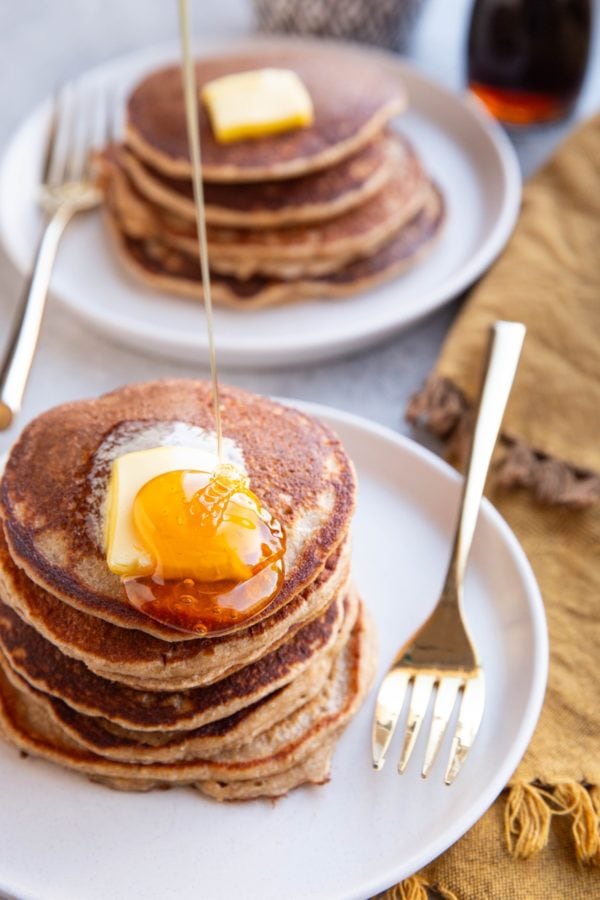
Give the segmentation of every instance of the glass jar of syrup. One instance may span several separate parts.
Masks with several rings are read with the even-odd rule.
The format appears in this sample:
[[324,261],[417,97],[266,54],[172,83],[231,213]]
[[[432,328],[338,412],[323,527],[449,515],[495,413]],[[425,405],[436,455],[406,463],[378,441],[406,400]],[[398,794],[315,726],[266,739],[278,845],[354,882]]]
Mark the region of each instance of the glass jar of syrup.
[[565,116],[575,102],[585,74],[591,33],[591,0],[475,0],[468,37],[467,73],[470,90],[480,98],[494,116],[507,124],[525,125],[551,121]]

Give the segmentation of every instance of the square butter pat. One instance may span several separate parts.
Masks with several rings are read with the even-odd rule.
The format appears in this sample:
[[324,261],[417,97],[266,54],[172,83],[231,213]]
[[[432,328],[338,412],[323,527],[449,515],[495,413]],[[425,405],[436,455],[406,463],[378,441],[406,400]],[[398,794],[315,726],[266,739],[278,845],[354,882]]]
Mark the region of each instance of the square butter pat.
[[253,138],[310,125],[314,117],[312,101],[306,88],[296,73],[290,70],[269,68],[238,73],[222,77],[207,83],[202,90],[202,98],[208,109],[214,134],[217,140],[224,143],[249,138]]
[[212,472],[218,462],[217,456],[198,448],[179,446],[162,446],[155,448],[127,453],[113,461],[108,491],[105,534],[107,565],[111,572],[123,576],[141,576],[151,574],[155,565],[141,544],[133,521],[133,506],[136,495],[142,486],[154,478],[167,472],[182,470],[192,470]]

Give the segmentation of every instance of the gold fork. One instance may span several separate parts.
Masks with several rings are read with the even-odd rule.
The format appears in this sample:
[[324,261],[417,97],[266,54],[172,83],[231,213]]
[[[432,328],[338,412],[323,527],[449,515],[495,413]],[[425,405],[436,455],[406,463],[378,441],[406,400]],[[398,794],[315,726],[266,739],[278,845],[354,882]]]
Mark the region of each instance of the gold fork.
[[487,473],[516,371],[526,330],[524,324],[513,322],[496,322],[491,331],[486,370],[481,392],[454,540],[447,574],[438,603],[422,627],[399,651],[382,683],[377,697],[372,736],[373,767],[381,770],[409,688],[412,684],[405,735],[398,768],[399,773],[405,772],[436,687],[432,720],[421,776],[427,777],[439,751],[459,693],[462,697],[444,780],[449,785],[454,781],[476,737],[483,714],[485,699],[484,671],[463,618],[463,584],[466,565],[473,538]]
[[38,202],[44,214],[44,225],[29,278],[18,310],[0,371],[0,429],[8,428],[20,409],[38,341],[51,274],[60,239],[67,224],[76,213],[93,208],[101,202],[101,193],[92,168],[91,149],[109,141],[114,135],[114,119],[106,91],[102,92],[101,99],[90,103],[90,92],[84,93],[75,86],[66,86],[54,99],[44,159]]

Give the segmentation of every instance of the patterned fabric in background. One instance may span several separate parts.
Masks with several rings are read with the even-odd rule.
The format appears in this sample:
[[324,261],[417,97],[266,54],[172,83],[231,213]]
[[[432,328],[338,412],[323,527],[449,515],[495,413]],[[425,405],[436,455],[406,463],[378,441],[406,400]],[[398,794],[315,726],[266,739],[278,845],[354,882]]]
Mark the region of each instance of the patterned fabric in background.
[[265,31],[326,37],[358,41],[398,50],[406,45],[422,4],[423,0],[253,0],[260,28]]

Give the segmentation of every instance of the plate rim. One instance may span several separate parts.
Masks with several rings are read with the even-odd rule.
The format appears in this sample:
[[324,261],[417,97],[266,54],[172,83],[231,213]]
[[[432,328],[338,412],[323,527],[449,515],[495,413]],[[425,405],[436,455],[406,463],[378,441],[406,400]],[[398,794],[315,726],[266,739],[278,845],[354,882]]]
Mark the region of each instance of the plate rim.
[[[381,870],[350,892],[339,896],[345,900],[362,900],[392,886],[434,860],[463,836],[488,810],[505,787],[530,743],[542,709],[546,689],[549,660],[548,630],[543,600],[532,567],[518,539],[504,518],[488,499],[482,500],[482,513],[504,541],[515,564],[523,585],[531,622],[533,638],[532,655],[533,664],[532,684],[524,713],[510,748],[502,763],[473,803],[425,851],[419,851],[409,858],[382,873]],[[368,440],[374,437],[391,445],[402,454],[408,454],[436,470],[442,477],[458,485],[463,477],[440,457],[411,438],[366,417],[315,402],[273,396],[276,401],[317,417],[334,429],[338,423],[349,426]],[[0,879],[0,891],[5,891],[11,896],[14,886],[8,889]],[[0,473],[6,457],[8,453],[0,456]],[[381,661],[378,665],[377,678],[381,677]]]
[[[477,126],[495,154],[503,182],[500,212],[486,239],[458,270],[423,294],[420,308],[401,318],[387,316],[385,320],[332,341],[330,335],[323,336],[315,329],[300,337],[285,333],[262,341],[254,334],[252,345],[245,345],[238,336],[228,340],[221,337],[221,357],[228,357],[227,366],[278,367],[289,361],[291,353],[295,362],[335,358],[362,347],[373,346],[395,335],[449,303],[474,283],[498,256],[511,234],[520,209],[522,180],[516,152],[502,128],[469,93],[453,91],[426,74],[414,63],[384,50],[348,42],[280,36],[273,37],[258,34],[226,35],[212,33],[195,42],[211,55],[227,49],[280,45],[291,47],[320,47],[337,52],[357,52],[395,70],[397,74],[434,91],[449,103],[459,106]],[[112,313],[105,316],[100,308],[81,306],[75,298],[51,288],[52,295],[65,307],[113,341],[130,345],[142,339],[150,352],[170,356],[178,353],[206,355],[207,341],[201,330],[189,336],[183,328],[166,328],[135,318],[135,333],[130,333],[133,318]],[[25,274],[29,265],[10,226],[10,215],[6,205],[8,166],[26,131],[33,121],[47,114],[51,100],[47,97],[25,117],[5,145],[0,162],[0,239],[9,257],[21,275]],[[177,54],[177,42],[169,41],[119,55],[83,71],[75,80],[109,79],[114,67],[133,65],[143,69]]]

